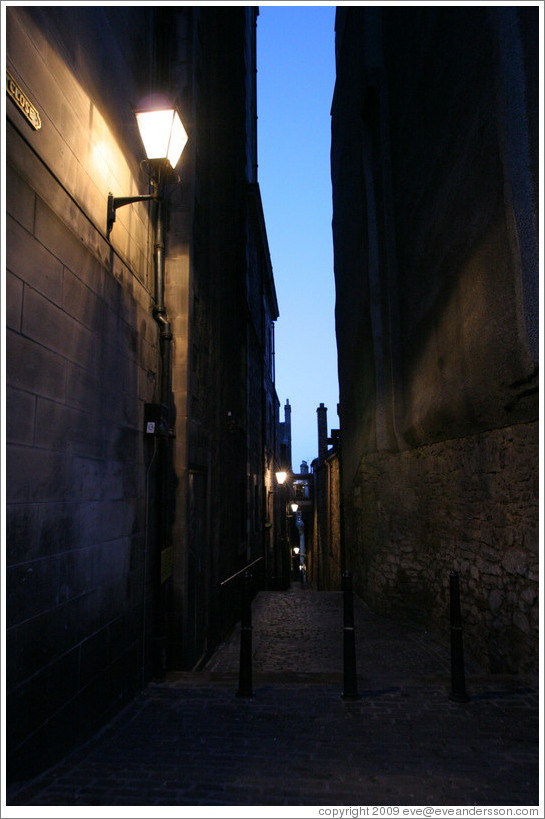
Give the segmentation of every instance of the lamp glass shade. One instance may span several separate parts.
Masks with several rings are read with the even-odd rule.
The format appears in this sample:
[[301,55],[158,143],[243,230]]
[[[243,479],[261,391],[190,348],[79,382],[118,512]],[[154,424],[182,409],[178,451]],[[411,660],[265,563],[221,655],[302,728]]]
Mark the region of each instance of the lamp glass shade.
[[146,153],[148,159],[168,159],[173,169],[178,162],[188,139],[187,134],[178,113],[174,108],[160,110],[142,111],[136,113],[137,122]]
[[276,472],[276,479],[278,483],[278,484],[283,485],[286,480],[287,476],[287,472],[283,471],[280,471]]
[[289,505],[293,513],[297,512],[298,508],[298,504],[294,502],[293,502]]

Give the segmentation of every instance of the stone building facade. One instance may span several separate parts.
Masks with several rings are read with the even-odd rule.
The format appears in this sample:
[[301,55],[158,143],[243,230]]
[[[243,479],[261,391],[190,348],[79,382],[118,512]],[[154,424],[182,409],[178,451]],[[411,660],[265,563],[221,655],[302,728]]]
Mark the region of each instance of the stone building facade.
[[[8,778],[31,775],[101,725],[151,679],[171,668],[194,668],[240,615],[237,582],[221,587],[223,579],[273,550],[279,537],[268,510],[268,493],[278,454],[278,403],[274,382],[274,325],[278,312],[257,178],[255,39],[257,8],[110,6],[37,7],[15,5],[6,9],[6,66],[13,95],[6,102],[6,261],[7,429],[6,452],[7,724]],[[164,297],[172,337],[168,364],[155,311],[158,297],[154,255],[154,203],[138,202],[119,209],[110,234],[107,227],[107,197],[147,194],[150,189],[133,110],[143,96],[168,92],[179,109],[190,139],[176,168],[180,181],[168,186]],[[169,386],[163,438],[147,433],[147,413],[158,409],[165,377]]]
[[336,19],[337,78],[332,109],[333,222],[343,470],[342,484],[347,567],[353,571],[356,591],[377,610],[402,616],[416,616],[447,635],[449,573],[459,572],[466,647],[492,671],[535,672],[538,661],[538,266],[537,233],[538,177],[538,7],[338,7]]
[[340,492],[341,482],[341,451],[339,430],[332,429],[328,436],[327,409],[322,402],[317,409],[318,457],[312,461],[313,483],[313,512],[311,549],[309,570],[310,578],[317,589],[324,590],[342,590],[342,574],[345,562],[341,523],[342,501]]

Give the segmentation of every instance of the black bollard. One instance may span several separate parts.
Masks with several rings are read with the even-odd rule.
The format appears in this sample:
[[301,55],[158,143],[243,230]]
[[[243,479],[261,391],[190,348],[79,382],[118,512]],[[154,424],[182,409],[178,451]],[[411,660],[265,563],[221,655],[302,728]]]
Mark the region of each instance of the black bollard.
[[356,662],[355,649],[355,633],[353,607],[352,580],[351,573],[346,570],[343,574],[344,629],[343,630],[343,661],[344,669],[342,698],[346,700],[354,700],[359,699],[357,687]]
[[469,698],[466,692],[461,617],[459,583],[459,578],[457,572],[450,572],[450,609],[451,631],[451,687],[450,700],[457,702],[467,702]]
[[252,633],[251,616],[252,594],[252,574],[248,569],[244,575],[243,583],[242,604],[241,629],[240,656],[239,681],[239,686],[236,697],[253,697],[254,693],[252,687]]

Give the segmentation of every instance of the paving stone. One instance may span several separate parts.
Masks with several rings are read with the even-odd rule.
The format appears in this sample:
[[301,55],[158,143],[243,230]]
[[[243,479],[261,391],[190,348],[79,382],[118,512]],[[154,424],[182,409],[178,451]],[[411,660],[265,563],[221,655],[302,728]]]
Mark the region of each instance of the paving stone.
[[354,603],[359,699],[342,700],[342,593],[317,591],[297,585],[285,592],[261,592],[254,601],[252,616],[254,697],[237,697],[241,631],[237,627],[199,673],[172,673],[164,684],[152,684],[96,737],[45,774],[8,792],[7,805],[85,805],[304,806],[315,816],[310,806],[391,805],[539,805],[539,682],[525,678],[487,675],[473,665],[465,666],[469,703],[456,703],[449,700],[450,664],[448,641],[441,642],[412,623],[397,623],[375,615],[356,597]]

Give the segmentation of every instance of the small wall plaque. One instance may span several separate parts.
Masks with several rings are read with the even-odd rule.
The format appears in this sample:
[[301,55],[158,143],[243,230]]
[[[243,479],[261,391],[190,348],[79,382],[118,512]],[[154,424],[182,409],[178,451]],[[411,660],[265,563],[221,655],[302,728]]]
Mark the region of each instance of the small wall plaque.
[[41,126],[41,121],[40,116],[36,108],[32,103],[7,70],[6,72],[6,88],[7,92],[34,130],[40,130]]

